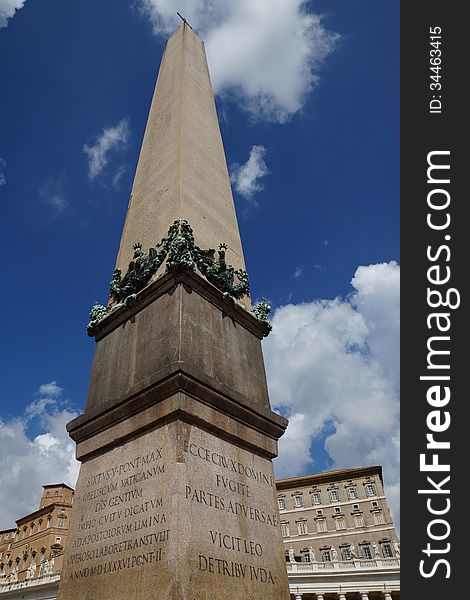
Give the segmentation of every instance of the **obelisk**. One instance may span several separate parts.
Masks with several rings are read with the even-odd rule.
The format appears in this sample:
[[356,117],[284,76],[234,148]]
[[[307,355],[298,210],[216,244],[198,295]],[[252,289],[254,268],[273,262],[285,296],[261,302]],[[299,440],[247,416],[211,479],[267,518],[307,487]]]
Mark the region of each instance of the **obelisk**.
[[97,341],[85,412],[68,424],[68,431],[77,444],[77,457],[81,463],[59,591],[58,600],[147,600],[152,597],[173,600],[288,600],[289,594],[271,459],[277,455],[277,442],[288,422],[270,409],[260,340],[270,331],[264,306],[251,308],[247,276],[203,43],[185,22],[166,43],[138,163],[107,307],[94,306],[88,331]]

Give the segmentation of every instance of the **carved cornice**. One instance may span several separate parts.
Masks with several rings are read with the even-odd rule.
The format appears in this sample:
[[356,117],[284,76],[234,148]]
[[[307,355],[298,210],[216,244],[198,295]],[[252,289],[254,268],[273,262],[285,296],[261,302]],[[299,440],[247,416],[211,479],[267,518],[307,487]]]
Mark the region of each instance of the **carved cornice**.
[[269,334],[269,329],[265,322],[255,317],[253,313],[249,311],[237,301],[232,300],[193,270],[185,270],[178,272],[169,272],[154,280],[135,296],[131,303],[118,305],[108,312],[104,318],[88,327],[88,334],[98,341],[138,313],[161,296],[172,292],[177,285],[182,285],[198,294],[217,307],[225,314],[240,324],[261,339]]
[[[101,322],[115,311],[129,308],[135,303],[140,292],[153,282],[161,266],[165,263],[165,273],[190,271],[199,273],[228,299],[233,302],[250,294],[247,272],[242,269],[235,269],[226,263],[225,254],[226,244],[221,243],[217,252],[213,249],[203,250],[196,245],[192,228],[186,220],[176,220],[170,227],[167,235],[154,247],[149,249],[148,254],[144,252],[141,243],[135,243],[133,259],[129,264],[127,271],[123,276],[120,268],[114,271],[110,286],[110,303],[108,307],[96,302],[90,313],[90,321],[87,328],[89,335],[94,336]],[[254,306],[252,314],[265,325],[268,333],[271,327],[267,318],[271,309],[266,300],[262,300]]]

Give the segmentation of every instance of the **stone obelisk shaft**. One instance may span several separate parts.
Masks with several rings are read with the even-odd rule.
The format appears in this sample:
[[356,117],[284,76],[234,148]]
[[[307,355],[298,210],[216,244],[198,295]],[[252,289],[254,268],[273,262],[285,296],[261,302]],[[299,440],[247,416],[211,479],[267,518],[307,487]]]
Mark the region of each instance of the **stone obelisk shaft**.
[[146,250],[161,240],[176,219],[186,219],[194,230],[196,244],[203,248],[217,249],[220,242],[228,244],[227,262],[235,268],[245,268],[241,243],[222,141],[203,42],[186,24],[182,25],[166,43],[139,159],[120,246],[116,267],[125,272],[132,255],[134,242],[141,242]]
[[[81,462],[57,600],[267,600],[289,600],[289,589],[277,504],[272,458],[277,455],[277,442],[288,424],[284,418],[271,411],[261,346],[269,327],[242,304],[227,289],[232,267],[244,269],[244,262],[203,44],[185,23],[167,43],[143,143],[117,263],[123,273],[129,269],[127,296],[95,324],[92,333],[97,341],[85,411],[66,426],[77,445],[77,457]],[[132,286],[146,268],[139,248],[131,267],[133,244],[140,241],[156,261],[156,247],[176,219],[188,220],[194,232],[195,241],[178,234],[165,240],[175,255],[138,288]],[[227,261],[211,258],[210,248],[217,249],[220,242],[228,244]],[[198,271],[188,259],[195,242],[199,247]],[[222,283],[213,275],[221,272]]]

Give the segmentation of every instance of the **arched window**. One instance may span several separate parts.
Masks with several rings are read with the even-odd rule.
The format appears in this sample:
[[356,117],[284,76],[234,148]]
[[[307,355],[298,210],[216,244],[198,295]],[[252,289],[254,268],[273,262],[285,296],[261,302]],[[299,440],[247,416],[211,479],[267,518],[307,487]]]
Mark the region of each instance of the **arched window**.
[[332,556],[331,547],[325,547],[321,549],[322,561],[325,562],[332,562]]
[[382,554],[384,558],[393,558],[394,556],[392,546],[390,540],[382,540],[378,543],[381,545]]
[[366,541],[365,541],[359,544],[360,553],[360,556],[364,559],[368,560],[372,560],[373,556],[372,555],[372,551],[370,542]]
[[309,549],[303,549],[300,551],[301,555],[301,562],[308,563],[310,562],[310,554]]
[[304,535],[308,533],[307,519],[301,519],[296,522],[297,524],[298,534],[300,535]]

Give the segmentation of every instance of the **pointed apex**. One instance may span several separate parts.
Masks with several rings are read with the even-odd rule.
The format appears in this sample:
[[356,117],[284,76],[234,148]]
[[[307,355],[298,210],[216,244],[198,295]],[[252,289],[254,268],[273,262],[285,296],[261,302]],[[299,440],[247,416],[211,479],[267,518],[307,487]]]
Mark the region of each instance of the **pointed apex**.
[[178,221],[187,221],[194,233],[194,242],[200,249],[217,251],[221,244],[226,244],[225,260],[234,270],[245,269],[244,259],[225,156],[203,42],[182,16],[183,23],[168,40],[165,47],[136,172],[116,265],[125,274],[133,257],[133,244],[140,241],[146,253],[166,236],[172,224]]
[[177,11],[177,16],[182,20],[184,25],[186,25],[192,30],[193,28],[191,26],[183,16],[178,12]]

